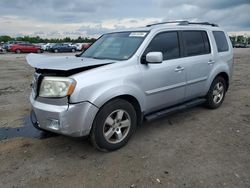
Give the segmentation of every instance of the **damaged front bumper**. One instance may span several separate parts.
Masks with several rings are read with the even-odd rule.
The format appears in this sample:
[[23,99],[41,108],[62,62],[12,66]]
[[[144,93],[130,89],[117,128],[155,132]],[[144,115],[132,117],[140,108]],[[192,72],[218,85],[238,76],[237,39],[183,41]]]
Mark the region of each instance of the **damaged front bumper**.
[[39,128],[53,132],[69,136],[76,137],[80,137],[85,136],[89,134],[96,114],[98,112],[98,108],[92,104],[88,102],[83,102],[75,104],[67,104],[63,105],[59,104],[49,104],[38,101],[34,99],[31,94],[30,100],[32,107],[33,113],[31,113],[31,117],[32,123],[37,125]]

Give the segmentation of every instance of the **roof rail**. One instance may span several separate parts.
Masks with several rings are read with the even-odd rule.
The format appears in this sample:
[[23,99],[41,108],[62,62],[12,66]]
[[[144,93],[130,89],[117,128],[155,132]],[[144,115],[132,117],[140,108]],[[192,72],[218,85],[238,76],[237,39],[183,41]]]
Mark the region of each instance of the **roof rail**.
[[199,25],[209,25],[213,27],[218,27],[218,24],[211,23],[207,22],[188,22],[188,24]]
[[151,27],[152,26],[166,24],[177,23],[179,25],[187,25],[188,23],[188,21],[168,21],[166,22],[162,22],[151,24],[145,26],[147,27]]
[[179,25],[209,25],[213,27],[218,27],[218,25],[213,23],[205,22],[197,22],[181,21],[171,21],[167,22],[161,22],[152,24],[146,25],[146,27],[150,27],[152,26],[166,24],[177,23]]

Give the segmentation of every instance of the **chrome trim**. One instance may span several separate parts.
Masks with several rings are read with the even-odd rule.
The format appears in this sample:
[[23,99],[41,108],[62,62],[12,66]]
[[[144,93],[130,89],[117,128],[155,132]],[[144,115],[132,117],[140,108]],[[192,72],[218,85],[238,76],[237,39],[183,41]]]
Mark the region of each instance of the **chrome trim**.
[[207,80],[207,77],[201,77],[203,78],[194,79],[187,82],[182,82],[174,85],[168,86],[163,87],[150,90],[149,90],[145,92],[148,96],[149,95],[156,93],[161,92],[168,90],[174,89],[180,87],[193,84],[199,82],[201,82]]
[[194,79],[187,82],[186,85],[190,85],[195,83],[200,82],[207,80],[207,77],[202,77],[200,78]]
[[145,92],[148,96],[149,95],[160,92],[173,89],[176,88],[181,87],[186,85],[186,82],[182,82],[174,85],[168,86],[163,87],[150,90],[149,90]]

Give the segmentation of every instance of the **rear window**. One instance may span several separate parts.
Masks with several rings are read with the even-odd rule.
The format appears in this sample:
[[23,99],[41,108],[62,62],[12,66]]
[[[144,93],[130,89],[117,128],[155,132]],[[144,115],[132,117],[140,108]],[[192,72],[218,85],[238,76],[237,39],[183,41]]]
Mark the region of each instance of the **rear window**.
[[185,44],[186,48],[186,54],[187,56],[191,56],[207,54],[211,53],[210,46],[207,34],[205,31],[184,31],[183,34]]
[[223,52],[228,51],[229,48],[228,45],[226,37],[223,31],[213,31],[213,33],[216,43],[218,51],[219,52]]

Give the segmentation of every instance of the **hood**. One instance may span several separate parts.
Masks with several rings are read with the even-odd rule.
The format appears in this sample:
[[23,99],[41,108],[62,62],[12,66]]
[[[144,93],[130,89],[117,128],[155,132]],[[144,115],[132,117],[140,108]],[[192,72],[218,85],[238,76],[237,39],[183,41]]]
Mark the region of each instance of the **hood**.
[[55,70],[59,70],[66,71],[76,69],[87,67],[95,67],[108,64],[114,63],[114,61],[110,60],[104,60],[88,58],[71,56],[53,56],[34,54],[28,54],[26,58],[28,64],[32,67],[39,69]]

